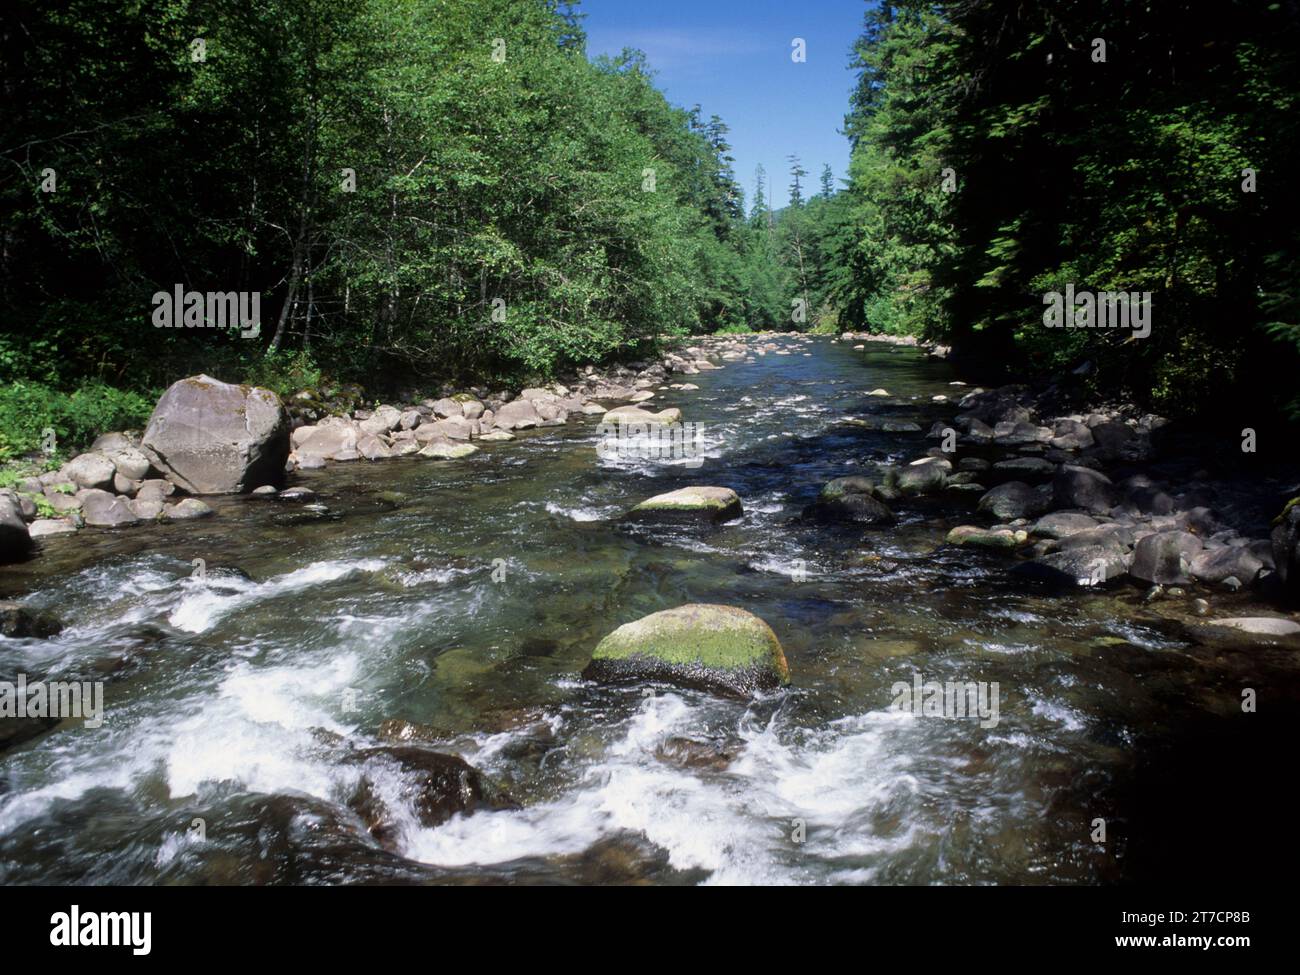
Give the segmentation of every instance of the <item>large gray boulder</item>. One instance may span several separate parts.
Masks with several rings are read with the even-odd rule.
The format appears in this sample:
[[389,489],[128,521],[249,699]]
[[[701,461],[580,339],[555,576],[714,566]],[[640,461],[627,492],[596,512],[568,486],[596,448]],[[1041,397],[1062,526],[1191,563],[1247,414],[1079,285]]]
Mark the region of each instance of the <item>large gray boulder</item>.
[[1092,517],[1076,512],[1056,512],[1045,515],[1037,521],[1031,530],[1032,535],[1054,539],[1061,539],[1097,527],[1099,523]]
[[20,503],[14,491],[0,491],[0,564],[22,560],[29,554],[32,544],[27,525],[22,515]]
[[1300,604],[1300,498],[1290,501],[1276,521],[1271,536],[1271,544],[1276,573],[1283,586],[1286,597],[1292,604]]
[[1057,508],[1076,508],[1095,513],[1107,513],[1115,503],[1115,493],[1113,484],[1107,476],[1091,468],[1074,465],[1063,465],[1056,473],[1053,483],[1054,500]]
[[[303,428],[293,432],[296,443],[295,454],[300,460],[335,460],[341,456],[345,458],[356,452],[358,443],[363,434],[349,421],[335,418],[338,422],[322,423],[312,428]],[[310,429],[310,433],[300,437],[301,432],[306,429]]]
[[977,505],[979,511],[991,514],[1001,520],[1008,521],[1024,518],[1032,518],[1044,514],[1050,506],[1051,501],[1050,496],[1044,488],[1035,488],[1020,481],[1011,481],[995,487],[982,496]]
[[1107,421],[1092,426],[1091,431],[1099,455],[1105,459],[1115,460],[1122,459],[1135,460],[1146,454],[1146,446],[1137,432],[1125,424],[1117,421]]
[[187,492],[194,494],[244,493],[262,485],[281,483],[289,450],[290,420],[278,397],[271,390],[225,383],[202,374],[178,381],[166,391],[153,412],[142,441],[142,448],[155,468]]
[[1132,557],[1123,546],[1113,541],[1082,545],[1050,553],[1015,566],[1011,571],[1016,575],[1056,585],[1088,587],[1098,586],[1128,573]]
[[131,501],[100,489],[92,489],[85,492],[82,498],[82,512],[86,525],[98,527],[123,527],[137,524],[141,519],[131,506]]
[[1091,447],[1094,443],[1094,438],[1091,431],[1084,423],[1063,417],[1055,422],[1054,436],[1050,442],[1053,447],[1066,450],[1076,450]]
[[62,472],[66,478],[80,488],[112,490],[116,466],[106,454],[93,451],[76,456],[64,465]]
[[1264,563],[1244,545],[1226,545],[1213,549],[1206,549],[1191,559],[1189,573],[1201,582],[1220,583],[1230,578],[1234,578],[1244,585],[1250,585],[1264,568]]
[[1196,556],[1202,551],[1203,543],[1198,537],[1188,532],[1168,531],[1148,535],[1137,541],[1130,573],[1135,578],[1152,584],[1186,584],[1191,582],[1191,567]]
[[496,427],[508,431],[535,427],[542,421],[531,400],[518,399],[502,406],[494,415],[494,422]]
[[362,432],[373,436],[387,433],[399,427],[402,419],[402,412],[389,405],[381,405],[366,419],[360,422],[359,427]]

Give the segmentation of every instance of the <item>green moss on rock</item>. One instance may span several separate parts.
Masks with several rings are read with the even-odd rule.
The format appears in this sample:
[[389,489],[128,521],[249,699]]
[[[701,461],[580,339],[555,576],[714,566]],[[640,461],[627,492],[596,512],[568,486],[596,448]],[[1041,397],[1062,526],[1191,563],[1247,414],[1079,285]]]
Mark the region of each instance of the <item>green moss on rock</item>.
[[685,488],[655,496],[640,503],[632,511],[629,516],[635,520],[698,518],[715,521],[726,521],[743,515],[743,507],[737,493],[730,488],[698,486]]
[[789,683],[789,669],[778,638],[763,620],[737,607],[711,604],[690,604],[656,613],[619,627],[600,642],[583,676],[600,681],[659,680],[739,696],[748,696],[756,690]]
[[946,537],[947,543],[965,546],[971,546],[1000,549],[1013,549],[1025,539],[1017,538],[1017,532],[1006,530],[991,530],[968,525],[954,527]]

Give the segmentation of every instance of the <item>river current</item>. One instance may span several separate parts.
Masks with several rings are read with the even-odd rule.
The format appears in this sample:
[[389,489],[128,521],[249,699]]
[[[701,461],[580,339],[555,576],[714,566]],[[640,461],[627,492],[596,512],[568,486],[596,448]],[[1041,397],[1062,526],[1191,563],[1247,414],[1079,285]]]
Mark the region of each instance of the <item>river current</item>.
[[[706,457],[699,467],[598,455],[595,416],[491,446],[464,460],[340,464],[293,478],[318,493],[313,505],[216,498],[214,519],[49,540],[37,561],[0,571],[0,591],[57,614],[67,627],[54,639],[0,640],[0,673],[105,681],[106,721],[96,730],[71,721],[0,755],[0,881],[7,883],[343,883],[348,882],[768,884],[1093,884],[1195,874],[1184,831],[1168,818],[1209,816],[1200,793],[1179,792],[1179,776],[1232,775],[1257,739],[1243,737],[1239,687],[1295,678],[1284,655],[1201,648],[1143,609],[1138,591],[1048,593],[1006,575],[1006,556],[942,545],[948,527],[972,520],[970,496],[898,504],[899,524],[882,529],[806,524],[797,517],[828,479],[918,457],[932,444],[923,433],[877,433],[843,420],[871,415],[916,421],[922,431],[955,412],[955,373],[913,349],[785,338],[776,352],[690,377],[699,390],[658,392],[653,406],[676,406],[703,430]],[[687,602],[734,604],[764,618],[784,644],[793,685],[747,703],[664,686],[598,687],[579,677],[597,641],[620,624]],[[402,767],[356,759],[388,718],[418,723],[502,787],[515,805],[424,828],[408,805]],[[617,518],[642,499],[689,483],[733,487],[746,507],[743,518],[715,529],[622,527]],[[923,679],[997,682],[998,722],[918,717],[892,708],[891,685]],[[364,773],[399,816],[395,849],[381,849],[346,805]],[[663,753],[679,737],[712,744],[730,760],[683,766]]]

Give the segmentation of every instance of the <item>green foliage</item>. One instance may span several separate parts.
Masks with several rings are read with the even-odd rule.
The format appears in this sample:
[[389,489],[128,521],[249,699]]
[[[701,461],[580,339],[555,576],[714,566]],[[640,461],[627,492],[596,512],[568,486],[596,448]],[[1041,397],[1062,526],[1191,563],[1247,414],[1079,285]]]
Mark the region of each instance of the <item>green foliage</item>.
[[16,382],[0,387],[0,460],[34,453],[42,449],[46,429],[54,432],[57,452],[65,455],[86,446],[102,432],[143,427],[151,413],[156,397],[118,389],[99,382],[89,382],[69,392],[64,392],[43,384]]
[[[18,2],[1,51],[12,113],[0,149],[0,204],[7,244],[0,265],[0,289],[11,327],[0,341],[0,377],[66,388],[91,379],[137,388],[156,387],[195,371],[258,381],[284,392],[329,376],[380,384],[434,375],[521,376],[627,355],[662,334],[748,324],[741,193],[733,178],[725,123],[668,104],[639,52],[589,62],[575,14],[556,0],[272,0],[252,5],[200,0]],[[260,292],[263,330],[258,341],[205,329],[154,329],[150,296],[179,284],[188,290]],[[40,191],[45,169],[57,173],[57,192]],[[190,57],[195,37],[206,39],[206,58]]]
[[[935,337],[1019,376],[1091,362],[1097,387],[1133,395],[1170,412],[1195,412],[1220,402],[1227,387],[1260,409],[1293,403],[1300,319],[1294,284],[1300,265],[1297,186],[1287,175],[1297,168],[1300,20],[1293,5],[1226,2],[1212,19],[1188,0],[1132,5],[1111,0],[1005,5],[903,0],[872,9],[856,51],[860,79],[846,127],[854,143],[850,191],[855,239],[848,253],[847,315],[859,314],[871,328]],[[1152,292],[1152,334],[1143,340],[1113,331],[1043,328],[1041,296],[1068,283],[1083,291]],[[1247,169],[1257,173],[1256,192],[1242,190]],[[1107,41],[1106,61],[1094,59],[1096,37]]]
[[318,389],[322,383],[322,372],[308,351],[272,351],[254,359],[242,373],[241,382],[270,389],[284,399],[297,391]]

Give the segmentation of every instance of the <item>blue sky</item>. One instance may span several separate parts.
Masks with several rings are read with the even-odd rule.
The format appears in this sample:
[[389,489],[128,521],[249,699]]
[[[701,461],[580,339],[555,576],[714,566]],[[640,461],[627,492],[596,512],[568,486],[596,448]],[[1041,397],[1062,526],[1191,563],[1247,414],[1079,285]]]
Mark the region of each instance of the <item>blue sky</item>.
[[[669,100],[684,107],[701,104],[703,118],[716,113],[729,125],[737,176],[745,190],[747,206],[752,203],[755,165],[763,163],[773,187],[773,205],[783,207],[788,200],[788,154],[798,153],[814,193],[824,163],[830,163],[838,181],[846,176],[850,149],[841,131],[855,74],[848,68],[851,45],[860,33],[867,6],[866,0],[583,0],[578,9],[583,14],[589,55],[616,54],[626,46],[643,50]],[[807,62],[791,62],[792,40],[798,36],[807,42]]]

